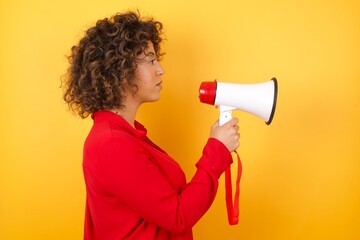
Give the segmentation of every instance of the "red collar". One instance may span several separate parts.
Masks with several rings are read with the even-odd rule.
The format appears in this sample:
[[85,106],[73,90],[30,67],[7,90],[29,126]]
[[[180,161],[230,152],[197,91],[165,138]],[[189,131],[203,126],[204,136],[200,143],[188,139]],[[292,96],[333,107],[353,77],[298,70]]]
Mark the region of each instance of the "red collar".
[[134,124],[135,128],[128,123],[125,119],[117,114],[110,111],[102,110],[104,111],[99,111],[92,114],[91,117],[94,121],[94,122],[107,121],[117,128],[122,128],[120,129],[125,130],[128,132],[139,138],[143,138],[143,139],[147,138],[147,129],[140,123],[135,120]]

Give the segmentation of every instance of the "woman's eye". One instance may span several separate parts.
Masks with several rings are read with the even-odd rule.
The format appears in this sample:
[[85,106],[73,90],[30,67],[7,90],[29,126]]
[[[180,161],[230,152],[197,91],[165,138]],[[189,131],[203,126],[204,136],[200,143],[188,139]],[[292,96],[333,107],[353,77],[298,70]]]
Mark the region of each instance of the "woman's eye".
[[157,59],[154,59],[149,62],[149,63],[153,65],[154,63]]

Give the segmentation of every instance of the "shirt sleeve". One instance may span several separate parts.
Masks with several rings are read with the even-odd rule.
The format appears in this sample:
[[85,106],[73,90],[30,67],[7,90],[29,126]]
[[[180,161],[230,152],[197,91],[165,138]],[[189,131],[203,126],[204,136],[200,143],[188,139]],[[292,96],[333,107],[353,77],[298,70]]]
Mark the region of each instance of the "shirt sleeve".
[[190,230],[210,207],[215,197],[218,186],[218,179],[227,166],[231,165],[232,159],[231,155],[228,150],[220,141],[210,138],[204,148],[202,156],[196,165],[197,170],[193,177],[180,191],[171,186],[156,165],[150,160],[147,152],[136,144],[119,145],[119,141],[110,141],[105,144],[100,154],[101,158],[98,165],[97,172],[97,177],[109,192],[121,201],[125,203],[147,221],[173,233],[179,233]]

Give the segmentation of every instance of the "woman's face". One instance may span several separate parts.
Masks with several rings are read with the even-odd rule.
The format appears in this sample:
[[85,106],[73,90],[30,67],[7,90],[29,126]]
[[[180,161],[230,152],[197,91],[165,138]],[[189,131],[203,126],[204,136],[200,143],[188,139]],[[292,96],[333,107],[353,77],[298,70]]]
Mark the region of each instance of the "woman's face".
[[135,83],[138,87],[138,91],[133,95],[134,100],[138,101],[139,104],[147,102],[151,102],[156,101],[160,99],[160,92],[162,88],[162,80],[161,78],[164,73],[164,70],[158,61],[157,56],[156,56],[152,42],[149,42],[148,47],[139,57],[139,62],[135,74]]

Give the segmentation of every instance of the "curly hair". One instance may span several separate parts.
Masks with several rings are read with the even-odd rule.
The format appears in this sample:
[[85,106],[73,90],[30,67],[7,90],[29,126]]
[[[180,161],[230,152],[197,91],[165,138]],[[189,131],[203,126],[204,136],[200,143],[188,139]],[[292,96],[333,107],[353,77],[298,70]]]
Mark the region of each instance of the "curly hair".
[[137,57],[147,49],[149,40],[153,43],[156,56],[159,60],[163,54],[161,51],[160,44],[163,39],[163,25],[152,18],[144,19],[140,19],[140,13],[128,12],[122,14],[118,13],[111,17],[97,21],[95,26],[88,29],[79,43],[71,48],[71,54],[68,58],[70,65],[63,79],[64,93],[63,98],[68,105],[70,110],[84,118],[97,111],[102,110],[109,110],[123,107],[125,86],[130,86],[134,94],[137,90],[137,85],[133,82],[138,61]]

